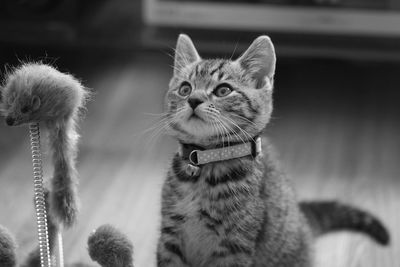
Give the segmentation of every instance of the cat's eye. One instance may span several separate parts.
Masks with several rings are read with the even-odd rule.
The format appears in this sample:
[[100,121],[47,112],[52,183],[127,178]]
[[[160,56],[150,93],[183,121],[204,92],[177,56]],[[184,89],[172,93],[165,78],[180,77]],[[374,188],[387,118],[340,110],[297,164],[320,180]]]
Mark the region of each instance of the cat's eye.
[[29,110],[29,106],[23,106],[21,109],[21,113],[27,113]]
[[183,97],[189,96],[191,94],[192,88],[190,84],[186,82],[184,82],[181,86],[178,91],[178,94]]
[[213,93],[218,97],[223,97],[228,95],[233,91],[230,85],[226,84],[222,84],[220,85],[215,89]]

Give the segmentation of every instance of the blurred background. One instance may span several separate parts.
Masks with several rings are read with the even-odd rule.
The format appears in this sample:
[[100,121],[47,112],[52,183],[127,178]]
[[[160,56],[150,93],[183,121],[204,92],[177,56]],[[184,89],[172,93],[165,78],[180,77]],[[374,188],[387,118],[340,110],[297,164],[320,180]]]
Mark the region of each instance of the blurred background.
[[[155,252],[159,227],[160,190],[169,159],[177,147],[175,141],[162,135],[163,130],[154,126],[160,119],[163,99],[172,71],[174,45],[178,34],[183,32],[189,34],[203,57],[238,57],[259,34],[268,34],[275,44],[278,59],[274,97],[275,112],[266,133],[275,145],[282,165],[294,183],[300,199],[339,199],[357,205],[378,215],[391,230],[392,242],[389,248],[379,247],[362,235],[341,233],[320,238],[316,246],[316,266],[333,267],[389,267],[400,266],[400,215],[400,171],[398,166],[400,158],[400,0],[95,0],[1,0],[0,5],[0,62],[2,71],[23,61],[41,61],[56,65],[60,70],[72,73],[95,93],[80,126],[81,138],[79,155],[80,189],[82,208],[79,223],[64,234],[65,262],[90,262],[86,247],[86,239],[93,229],[104,223],[114,224],[130,237],[135,246],[135,266],[155,266]],[[15,234],[19,244],[18,255],[22,260],[36,244],[36,224],[32,204],[33,192],[27,128],[9,128],[0,122],[0,222]],[[50,160],[45,152],[45,177],[51,174]]]

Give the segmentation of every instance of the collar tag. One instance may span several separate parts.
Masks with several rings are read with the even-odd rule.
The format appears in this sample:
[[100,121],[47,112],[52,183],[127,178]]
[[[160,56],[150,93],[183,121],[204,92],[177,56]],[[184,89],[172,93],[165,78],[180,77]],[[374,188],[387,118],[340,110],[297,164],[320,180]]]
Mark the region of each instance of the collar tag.
[[197,165],[187,164],[185,171],[187,175],[192,176],[190,177],[198,176],[200,172],[200,167],[196,166]]

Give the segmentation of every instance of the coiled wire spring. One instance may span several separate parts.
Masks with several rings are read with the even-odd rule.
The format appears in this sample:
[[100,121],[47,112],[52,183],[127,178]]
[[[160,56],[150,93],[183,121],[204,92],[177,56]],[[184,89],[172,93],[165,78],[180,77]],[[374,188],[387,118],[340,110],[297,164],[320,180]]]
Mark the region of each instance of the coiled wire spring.
[[41,265],[41,267],[51,267],[51,262],[49,241],[47,221],[46,205],[45,200],[43,181],[42,159],[41,154],[40,136],[40,132],[39,123],[33,123],[29,125],[29,127],[33,169],[34,187],[34,198],[36,214],[39,246]]

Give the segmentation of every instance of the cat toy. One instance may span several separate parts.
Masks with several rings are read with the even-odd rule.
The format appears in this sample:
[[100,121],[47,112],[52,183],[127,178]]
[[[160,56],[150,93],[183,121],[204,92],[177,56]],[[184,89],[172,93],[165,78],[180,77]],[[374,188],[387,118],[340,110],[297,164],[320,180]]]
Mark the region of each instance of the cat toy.
[[[115,228],[109,225],[103,225],[96,229],[89,237],[87,242],[89,254],[92,260],[100,264],[101,267],[134,267],[133,262],[133,246],[126,236]],[[16,250],[17,246],[14,238],[10,232],[7,229],[0,225],[0,267],[16,267],[17,263]],[[40,264],[32,257],[21,266],[28,267],[36,267]],[[49,230],[50,239],[51,241],[54,228],[52,226],[53,222],[50,216],[49,225]],[[90,265],[77,263],[75,264],[67,265],[67,267],[90,267]],[[45,192],[45,198],[48,196]]]
[[[49,237],[47,221],[49,215],[56,221],[59,228],[72,226],[76,220],[78,209],[77,185],[78,181],[75,163],[77,152],[77,143],[79,136],[76,130],[76,124],[88,96],[88,91],[82,86],[80,82],[71,75],[63,73],[48,65],[36,63],[26,63],[9,73],[5,78],[1,94],[1,110],[7,125],[14,126],[29,124],[33,168],[34,188],[34,195],[37,223],[41,267],[50,267],[51,263]],[[47,214],[45,199],[45,190],[43,184],[43,178],[40,137],[40,123],[42,123],[48,131],[48,140],[54,167],[49,196],[49,214]],[[57,235],[59,249],[58,266],[63,266],[62,239],[61,228]]]
[[[64,266],[62,243],[61,227],[71,227],[76,220],[78,208],[77,185],[78,181],[75,163],[77,152],[77,143],[79,136],[76,131],[76,125],[89,93],[72,75],[62,73],[47,64],[27,63],[17,68],[6,76],[4,84],[0,89],[0,110],[8,126],[15,126],[29,124],[30,137],[33,167],[34,187],[34,198],[37,220],[39,243],[39,249],[30,253],[23,266],[28,267],[52,267],[51,250],[58,240],[58,258],[57,266]],[[110,225],[103,225],[90,235],[88,239],[89,256],[103,267],[133,267],[133,246],[126,236]],[[40,123],[44,124],[49,133],[48,138],[54,169],[50,191],[43,186],[43,176],[41,152]],[[0,267],[15,267],[17,263],[16,254],[16,243],[12,235],[5,228],[0,225]],[[75,264],[70,266],[83,267],[88,265]]]

